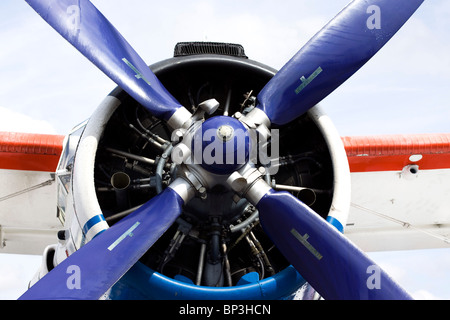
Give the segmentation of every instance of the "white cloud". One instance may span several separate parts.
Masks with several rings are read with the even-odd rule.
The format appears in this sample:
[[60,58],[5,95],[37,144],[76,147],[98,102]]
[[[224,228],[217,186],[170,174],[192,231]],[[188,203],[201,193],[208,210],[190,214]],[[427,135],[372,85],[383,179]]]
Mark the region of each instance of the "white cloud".
[[0,131],[15,132],[36,133],[51,134],[55,134],[56,131],[52,124],[45,120],[35,119],[27,115],[17,112],[11,110],[0,106]]
[[41,263],[42,256],[28,255],[4,254],[0,254],[0,300],[8,300],[17,299],[22,293],[26,291],[29,282],[37,271]]

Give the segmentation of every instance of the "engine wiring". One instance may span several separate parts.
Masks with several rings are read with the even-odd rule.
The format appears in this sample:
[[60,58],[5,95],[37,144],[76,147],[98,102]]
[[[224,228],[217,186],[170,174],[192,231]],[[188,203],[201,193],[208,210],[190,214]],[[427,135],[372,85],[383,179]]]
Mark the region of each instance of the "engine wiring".
[[[260,224],[258,210],[244,199],[226,188],[217,186],[189,201],[179,218],[141,259],[145,265],[169,277],[180,277],[197,285],[216,286],[235,286],[247,273],[256,272],[260,281],[285,269],[289,264],[265,233]],[[112,225],[132,212],[161,192],[178,176],[178,165],[172,162],[171,153],[174,146],[171,142],[171,132],[164,121],[156,119],[133,100],[127,98],[111,117],[98,148],[95,169],[95,179],[97,196],[107,223]],[[329,210],[332,194],[332,180],[330,160],[323,139],[315,128],[315,124],[306,115],[284,128],[280,128],[281,145],[279,157],[265,166],[273,166],[279,172],[271,175],[267,169],[264,180],[275,189],[290,192],[325,216]],[[177,99],[195,113],[200,102],[214,98],[222,102],[216,114],[229,115],[239,112],[245,114],[255,108],[257,89],[251,89],[229,78],[200,81],[185,81],[190,84]],[[308,139],[299,140],[294,132],[308,132]],[[304,189],[313,194],[312,201],[304,199]],[[273,141],[269,138],[264,147],[271,150]],[[126,181],[119,184],[112,178],[116,175]]]

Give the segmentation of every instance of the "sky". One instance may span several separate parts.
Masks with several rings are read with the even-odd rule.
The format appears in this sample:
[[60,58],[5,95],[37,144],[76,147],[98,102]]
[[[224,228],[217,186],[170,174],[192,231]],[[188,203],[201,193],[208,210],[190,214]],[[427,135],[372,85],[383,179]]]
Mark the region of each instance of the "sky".
[[[427,1],[385,47],[354,76],[321,102],[321,106],[328,114],[342,136],[378,134],[419,133],[437,133],[450,131],[450,27],[450,2],[446,0]],[[211,41],[241,43],[250,58],[279,69],[327,22],[331,19],[347,4],[349,0],[229,0],[225,1],[203,0],[182,1],[178,0],[154,1],[130,0],[93,0],[94,5],[109,19],[148,64],[171,57],[176,43],[183,41]],[[72,127],[88,118],[95,108],[116,85],[64,40],[35,13],[23,0],[1,0],[0,8],[0,131],[13,131],[58,134],[67,134]],[[414,297],[424,299],[450,299],[450,249],[422,251],[381,253],[372,254],[373,259],[394,276]],[[41,262],[39,257],[0,255],[0,299],[16,298],[20,287],[29,280]]]

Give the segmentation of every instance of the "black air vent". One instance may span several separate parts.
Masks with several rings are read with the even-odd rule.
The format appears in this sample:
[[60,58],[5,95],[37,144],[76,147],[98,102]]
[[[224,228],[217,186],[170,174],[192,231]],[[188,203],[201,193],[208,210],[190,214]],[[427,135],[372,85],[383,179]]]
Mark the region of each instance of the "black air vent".
[[175,45],[174,56],[175,57],[206,54],[212,54],[225,55],[244,58],[248,58],[245,54],[243,46],[238,44],[223,43],[207,42],[182,42]]

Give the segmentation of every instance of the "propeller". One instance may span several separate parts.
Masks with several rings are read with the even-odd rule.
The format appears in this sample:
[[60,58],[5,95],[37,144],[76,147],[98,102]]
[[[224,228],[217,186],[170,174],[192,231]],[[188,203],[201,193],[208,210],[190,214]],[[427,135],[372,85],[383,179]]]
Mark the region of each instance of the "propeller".
[[423,0],[355,0],[346,7],[308,42],[269,82],[257,96],[259,104],[257,107],[266,113],[272,124],[283,125],[293,120],[321,101],[357,71],[386,44],[423,2]]
[[374,262],[337,230],[307,206],[289,193],[285,192],[276,192],[271,189],[262,198],[256,206],[259,211],[260,221],[264,230],[286,258],[302,275],[325,299],[372,300],[384,299],[389,300],[412,299],[409,294],[394,281]]
[[182,179],[178,179],[161,193],[153,198],[134,212],[97,236],[79,249],[52,270],[36,283],[19,298],[23,300],[58,299],[98,299],[135,264],[138,260],[159,238],[174,222],[181,213],[182,206],[188,198],[184,200],[171,186],[183,186],[187,189],[191,188]]
[[[259,93],[257,108],[265,113],[272,124],[283,125],[293,120],[323,99],[352,75],[380,49],[398,30],[424,1],[422,0],[356,0],[351,3],[302,48]],[[321,295],[328,299],[407,299],[412,298],[359,249],[308,207],[288,193],[274,192],[261,178],[258,183],[249,184],[246,198],[259,209],[261,223],[266,232],[288,260]],[[193,196],[188,183],[178,178],[173,184],[140,208],[86,244],[56,267],[27,291],[21,299],[98,299],[144,254],[176,219],[181,213],[181,207]],[[172,97],[133,49],[118,32],[88,0],[26,0],[47,22],[114,81],[155,116],[167,121],[173,128],[181,126],[191,114]],[[379,287],[368,284],[371,271]],[[234,186],[242,188],[242,177],[234,181]],[[69,283],[76,280],[76,272],[81,273],[80,283]],[[180,109],[183,117],[176,116]],[[209,172],[192,174],[207,175]]]
[[[146,64],[117,30],[96,8],[89,0],[25,0],[29,5],[49,24],[88,59],[144,107],[153,115],[168,122],[177,110],[181,110],[182,118],[181,122],[190,118],[190,114],[165,88]],[[181,127],[182,123],[174,123],[174,128]]]

